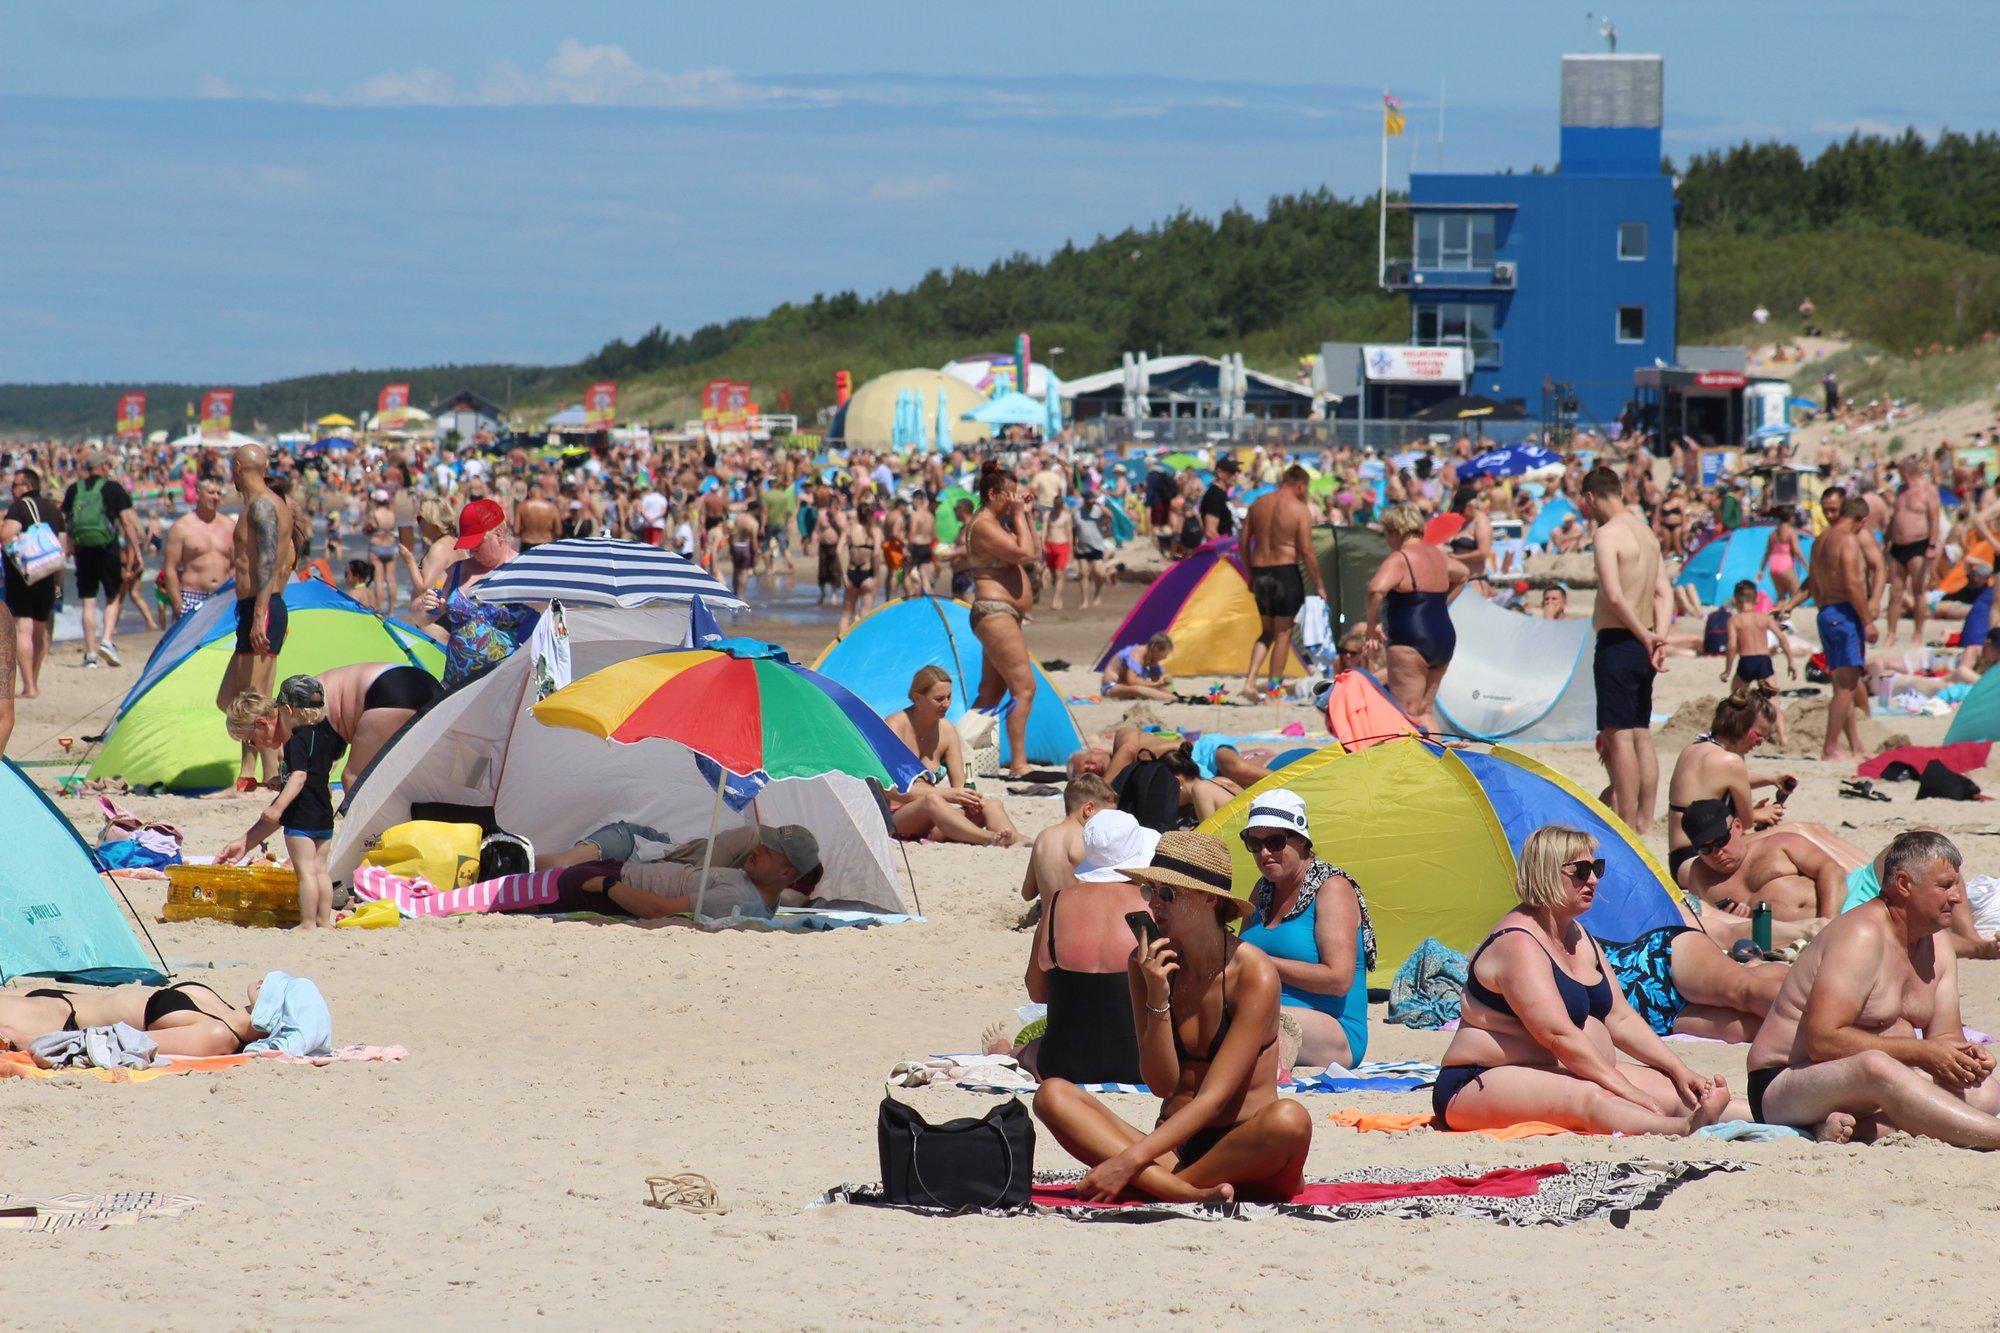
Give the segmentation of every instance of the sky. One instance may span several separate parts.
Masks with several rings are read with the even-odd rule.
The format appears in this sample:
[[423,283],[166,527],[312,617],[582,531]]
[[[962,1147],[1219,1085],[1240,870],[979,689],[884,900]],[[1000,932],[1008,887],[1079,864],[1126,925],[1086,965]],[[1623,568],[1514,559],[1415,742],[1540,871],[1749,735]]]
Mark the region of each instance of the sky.
[[[678,332],[830,291],[907,287],[926,272],[1141,227],[1184,207],[1203,214],[1323,186],[1352,197],[1377,188],[1383,88],[1402,98],[1410,133],[1390,145],[1393,188],[1412,170],[1485,170],[1555,163],[1560,54],[1603,49],[1597,13],[1569,4],[1435,0],[1423,5],[1013,0],[994,6],[860,0],[569,0],[228,0],[95,0],[86,6],[0,1],[0,381],[247,383],[314,371],[462,362],[564,363],[658,323]],[[1749,138],[1793,140],[1809,151],[1847,133],[2000,129],[2000,87],[1990,78],[1991,11],[1953,0],[1897,7],[1846,0],[1682,0],[1612,11],[1620,48],[1666,58],[1666,151],[1675,158]]]

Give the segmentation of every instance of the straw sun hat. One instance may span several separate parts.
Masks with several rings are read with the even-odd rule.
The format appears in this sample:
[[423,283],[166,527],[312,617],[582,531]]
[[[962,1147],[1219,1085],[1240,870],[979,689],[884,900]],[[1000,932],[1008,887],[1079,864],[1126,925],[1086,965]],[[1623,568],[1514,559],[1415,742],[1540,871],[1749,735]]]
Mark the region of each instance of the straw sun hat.
[[1239,918],[1247,919],[1253,911],[1250,901],[1233,893],[1230,859],[1225,845],[1214,836],[1188,831],[1174,830],[1161,835],[1148,866],[1125,869],[1124,876],[1137,883],[1198,892],[1227,902]]

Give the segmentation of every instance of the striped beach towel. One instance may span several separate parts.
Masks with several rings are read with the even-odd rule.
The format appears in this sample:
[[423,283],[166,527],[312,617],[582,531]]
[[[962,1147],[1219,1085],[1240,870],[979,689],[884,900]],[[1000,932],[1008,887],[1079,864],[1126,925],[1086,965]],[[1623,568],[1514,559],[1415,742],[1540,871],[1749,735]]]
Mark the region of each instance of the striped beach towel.
[[500,877],[441,892],[424,879],[399,876],[378,867],[362,866],[354,871],[353,896],[362,901],[387,900],[409,917],[433,917],[515,910],[552,903],[558,898],[556,869]]

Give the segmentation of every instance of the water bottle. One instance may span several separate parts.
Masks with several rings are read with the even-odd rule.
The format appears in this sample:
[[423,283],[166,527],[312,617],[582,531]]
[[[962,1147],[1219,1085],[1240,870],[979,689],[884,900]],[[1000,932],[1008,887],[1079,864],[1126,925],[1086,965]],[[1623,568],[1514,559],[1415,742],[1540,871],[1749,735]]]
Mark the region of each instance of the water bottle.
[[1772,910],[1769,902],[1761,902],[1753,909],[1752,924],[1752,939],[1759,950],[1768,955],[1772,949]]

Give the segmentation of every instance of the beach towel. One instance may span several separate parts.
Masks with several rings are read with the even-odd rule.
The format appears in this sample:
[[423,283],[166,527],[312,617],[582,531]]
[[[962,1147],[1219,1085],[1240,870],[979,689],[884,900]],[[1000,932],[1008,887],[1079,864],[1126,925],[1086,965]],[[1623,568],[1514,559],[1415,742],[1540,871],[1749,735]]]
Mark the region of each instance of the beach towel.
[[[1282,1203],[1180,1204],[1138,1199],[1107,1204],[1083,1204],[1074,1193],[1083,1172],[1038,1173],[1029,1206],[1018,1209],[967,1210],[994,1216],[1057,1217],[1075,1221],[1144,1223],[1170,1220],[1245,1221],[1284,1217],[1321,1221],[1347,1221],[1374,1218],[1473,1217],[1515,1226],[1564,1225],[1605,1217],[1620,1226],[1632,1211],[1655,1209],[1678,1187],[1712,1174],[1746,1169],[1747,1163],[1721,1159],[1706,1161],[1651,1161],[1551,1163],[1532,1167],[1369,1168],[1309,1181],[1293,1199]],[[812,1206],[839,1204],[888,1208],[940,1217],[963,1216],[941,1208],[887,1204],[879,1186],[847,1184],[825,1191]]]
[[74,1193],[51,1196],[0,1194],[0,1228],[44,1233],[83,1229],[101,1229],[115,1225],[130,1225],[147,1218],[167,1218],[179,1216],[201,1205],[202,1201],[191,1196],[151,1191],[123,1191],[103,1194]]
[[1930,761],[1936,760],[1954,772],[1962,774],[1986,766],[1993,743],[1989,741],[1955,743],[1937,747],[1905,746],[1888,749],[1860,761],[1856,770],[1859,776],[1879,780],[1884,778],[1887,768],[1894,763],[1905,763],[1920,773]]
[[1428,1087],[1435,1083],[1440,1067],[1434,1063],[1415,1061],[1366,1062],[1352,1069],[1330,1064],[1323,1072],[1294,1074],[1291,1086],[1300,1093],[1407,1092]]
[[408,917],[435,917],[517,910],[556,902],[558,869],[497,877],[442,891],[423,878],[403,876],[383,868],[364,865],[355,869],[352,886],[354,896],[361,901],[390,901]]
[[1396,971],[1391,983],[1385,1021],[1418,1029],[1437,1030],[1459,1019],[1462,989],[1468,976],[1467,956],[1427,936]]
[[71,1029],[46,1034],[30,1043],[30,1052],[38,1061],[52,1068],[147,1069],[166,1062],[158,1053],[158,1044],[145,1032],[121,1022],[116,1024],[79,1030]]
[[406,1048],[356,1045],[313,1056],[296,1056],[280,1051],[207,1057],[167,1056],[164,1064],[141,1070],[76,1067],[65,1069],[43,1069],[36,1066],[31,1056],[24,1052],[0,1051],[0,1078],[15,1077],[48,1080],[80,1075],[111,1083],[144,1083],[162,1077],[199,1072],[212,1072],[264,1062],[291,1065],[321,1066],[344,1062],[401,1062],[408,1054]]
[[244,1046],[246,1055],[270,1051],[301,1057],[331,1054],[332,1019],[329,1007],[315,984],[308,979],[292,977],[279,969],[267,972],[252,1012],[252,1026],[268,1035]]
[[1374,1113],[1350,1108],[1342,1108],[1329,1113],[1328,1119],[1337,1126],[1353,1128],[1358,1132],[1406,1133],[1421,1129],[1434,1129],[1441,1133],[1474,1133],[1501,1140],[1513,1140],[1540,1136],[1568,1134],[1577,1132],[1547,1122],[1527,1121],[1497,1128],[1466,1131],[1451,1130],[1438,1125],[1433,1114]]

